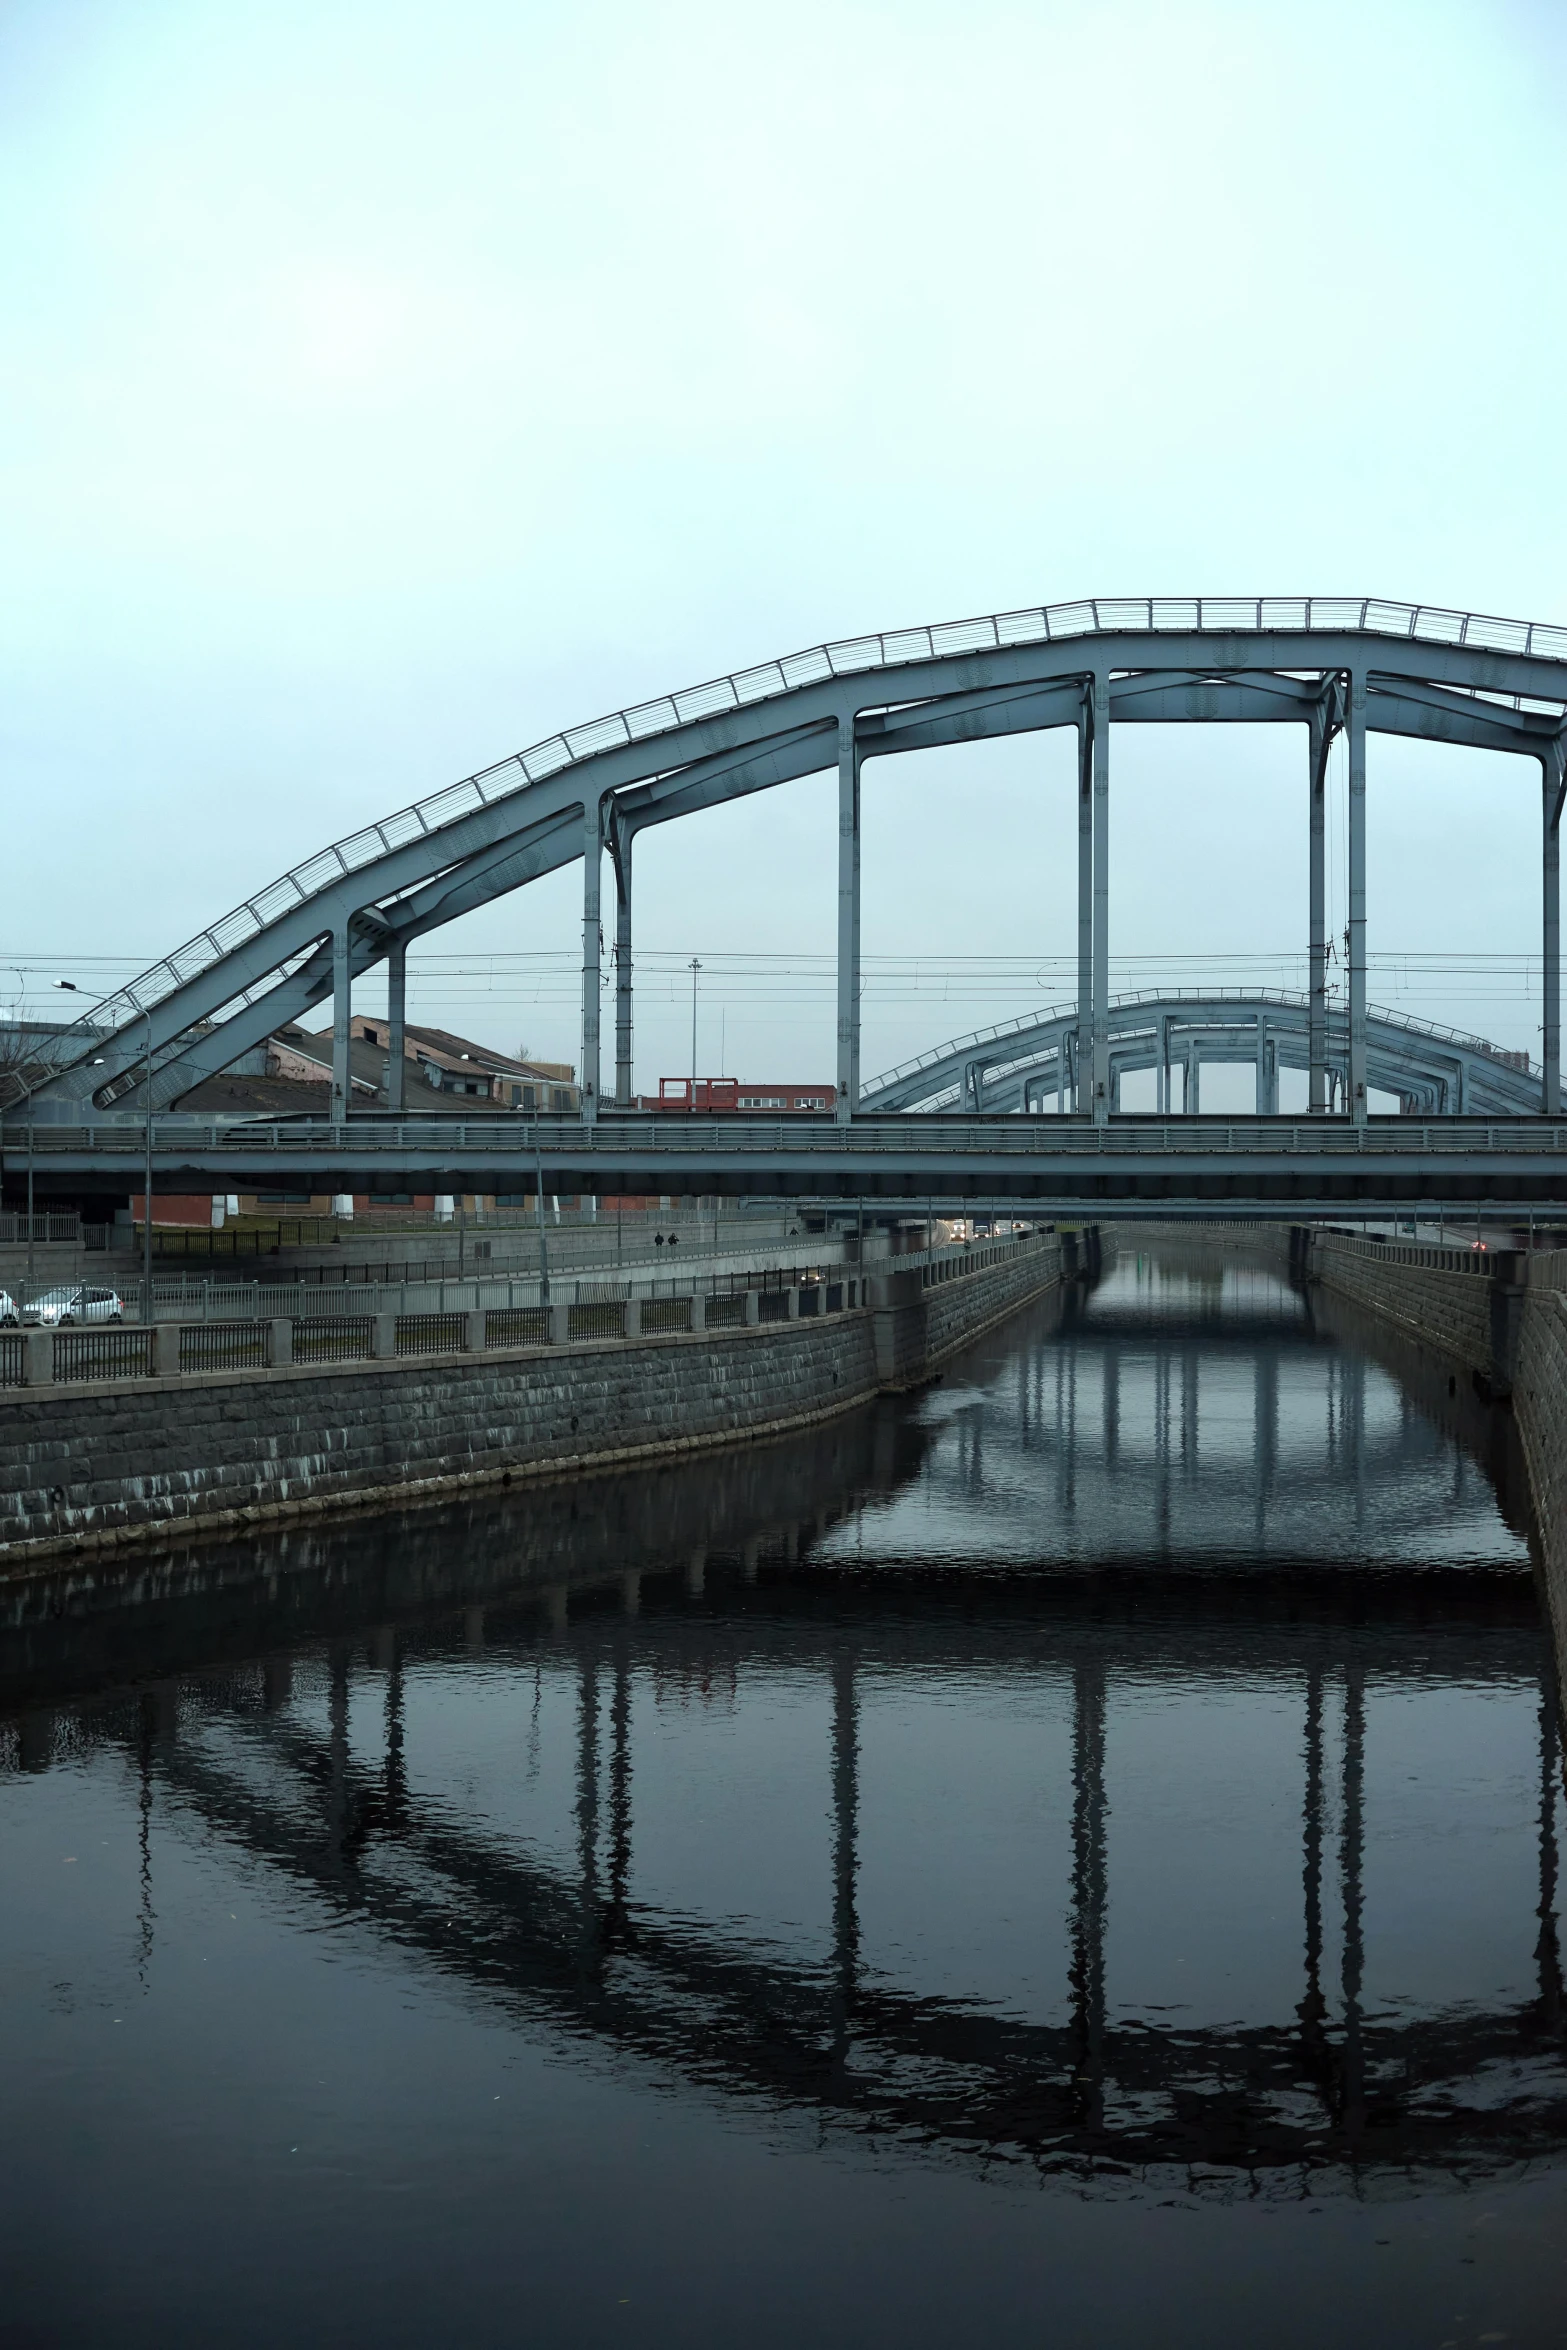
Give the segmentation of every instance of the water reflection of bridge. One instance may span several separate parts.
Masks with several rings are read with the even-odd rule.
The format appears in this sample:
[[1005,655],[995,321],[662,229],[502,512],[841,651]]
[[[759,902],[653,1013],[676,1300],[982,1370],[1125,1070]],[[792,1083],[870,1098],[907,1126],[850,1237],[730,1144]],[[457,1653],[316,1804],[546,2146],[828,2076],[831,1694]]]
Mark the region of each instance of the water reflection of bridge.
[[[911,1409],[886,1403],[809,1438],[641,1481],[617,1480],[269,1539],[262,1560],[225,1545],[147,1558],[130,1584],[77,1562],[13,1583],[0,1597],[16,1677],[0,1682],[14,1760],[44,1769],[62,1749],[54,1708],[96,1691],[62,1751],[104,1741],[137,1775],[143,1818],[194,1823],[264,1865],[298,1897],[474,1998],[708,2092],[945,2150],[1068,2170],[1199,2164],[1289,2184],[1327,2171],[1466,2175],[1567,2149],[1567,2068],[1557,1915],[1559,1742],[1551,1669],[1527,1572],[1411,1570],[1376,1519],[1378,1487],[1428,1479],[1449,1442],[1478,1488],[1496,1420],[1412,1356],[1402,1405],[1371,1408],[1376,1369],[1341,1352],[1276,1288],[1241,1312],[1232,1289],[1216,1322],[1200,1294],[1183,1322],[1101,1289],[1070,1350],[1053,1347],[1047,1313],[970,1357],[967,1387]],[[945,1677],[979,1693],[1047,1681],[1066,1698],[1058,1996],[1038,2015],[985,1995],[918,1989],[875,1963],[864,1923],[879,1858],[866,1833],[868,1693]],[[1294,1991],[1250,2021],[1167,2025],[1116,2008],[1111,1873],[1131,1866],[1109,1805],[1119,1719],[1149,1686],[1264,1689],[1296,1722]],[[1366,1913],[1374,1897],[1375,1709],[1384,1697],[1482,1684],[1519,1696],[1534,1719],[1533,1869],[1515,1920],[1533,1979],[1510,1998],[1372,2002],[1366,1992]],[[827,1921],[819,1941],[655,1901],[638,1877],[638,1690],[753,1689],[778,1670],[815,1694],[818,1744],[797,1789]],[[541,1672],[572,1704],[571,1774],[548,1836],[450,1793],[420,1742],[416,1683],[463,1661],[529,1689]],[[1244,1535],[1258,1493],[1277,1544],[1244,1576],[1214,1576],[1184,1534],[1164,1563],[1106,1519],[1105,1454],[1155,1493],[1163,1464],[1177,1520],[1186,1404],[1223,1387],[1236,1409],[1200,1412],[1189,1489],[1216,1494]],[[1033,1507],[1032,1561],[989,1576],[899,1566],[883,1546],[862,1563],[849,1537],[864,1511],[898,1508],[917,1486],[997,1531]],[[1286,1540],[1296,1509],[1290,1414],[1306,1395],[1333,1413],[1341,1508],[1368,1507],[1359,1554]],[[1069,1473],[1092,1551],[1043,1539],[1038,1517]],[[987,1384],[1011,1380],[1011,1412],[984,1411]]]
[[[1560,2153],[1567,2140],[1561,1968],[1557,1937],[1557,1728],[1548,1664],[1521,1577],[1433,1600],[1427,1577],[1384,1574],[1360,1590],[1351,1611],[1325,1581],[1261,1574],[1243,1597],[1150,1573],[1000,1579],[956,1594],[949,1578],[832,1571],[801,1555],[797,1533],[754,1552],[499,1594],[459,1615],[333,1640],[300,1668],[281,1656],[115,1700],[86,1718],[88,1735],[119,1746],[140,1777],[144,1821],[172,1813],[229,1842],[335,1916],[481,1998],[710,2090],[959,2151],[1003,2153],[1051,2167],[1207,2163],[1285,2178],[1336,2167],[1465,2171]],[[862,1711],[867,1684],[937,1668],[975,1686],[1047,1671],[1070,1681],[1070,1854],[1060,1896],[1070,1946],[1061,2016],[1038,2022],[978,1998],[920,1995],[866,1964],[862,1933]],[[1164,2030],[1117,2020],[1106,1997],[1114,1841],[1107,1797],[1115,1700],[1153,1676],[1217,1688],[1239,1676],[1286,1693],[1300,1720],[1298,1996],[1273,2022]],[[1368,1699],[1383,1691],[1480,1682],[1532,1691],[1537,1729],[1536,1890],[1517,1922],[1534,1947],[1535,1993],[1508,2004],[1368,2012],[1364,1990]],[[829,1806],[818,1862],[831,1899],[828,1947],[804,1950],[654,1905],[636,1894],[635,1688],[710,1683],[718,1661],[742,1693],[757,1672],[782,1666],[820,1686]],[[482,1650],[486,1669],[570,1676],[576,1719],[567,1844],[553,1851],[456,1803],[409,1741],[409,1677]],[[47,1764],[48,1727],[34,1718],[28,1760]]]
[[1453,1411],[1419,1407],[1417,1382],[1436,1392],[1429,1401],[1450,1407],[1449,1372],[1356,1323],[1353,1345],[1343,1343],[1354,1315],[1320,1294],[1298,1295],[1265,1280],[1257,1294],[1189,1300],[1180,1312],[1160,1311],[1157,1277],[1131,1285],[1121,1267],[1110,1286],[1064,1302],[1071,1345],[1008,1346],[1006,1410],[990,1409],[985,1386],[992,1358],[980,1349],[974,1382],[952,1387],[926,1408],[951,1441],[934,1449],[923,1484],[968,1520],[965,1548],[1025,1546],[1040,1555],[1173,1559],[1213,1553],[1296,1561],[1343,1558],[1350,1539],[1369,1560],[1453,1558],[1473,1533],[1493,1541],[1498,1479],[1505,1518],[1523,1538],[1523,1476],[1502,1428],[1481,1413],[1467,1416],[1488,1438],[1483,1459],[1453,1437]]
[[[473,1991],[711,2088],[959,2149],[1009,2151],[1051,2165],[1219,2164],[1250,2172],[1338,2165],[1469,2169],[1559,2152],[1567,2138],[1561,1969],[1556,1933],[1555,1716],[1548,1688],[1539,1682],[1536,1997],[1509,2007],[1370,2016],[1363,2000],[1367,1687],[1410,1656],[1391,1624],[1347,1645],[1336,1627],[1256,1643],[1218,1634],[1232,1661],[1285,1673],[1299,1693],[1304,1755],[1300,1816],[1299,1996],[1292,2012],[1256,2028],[1119,2029],[1105,1999],[1110,1842],[1106,1786],[1110,1699],[1121,1668],[1148,1671],[1147,1643],[1134,1625],[1100,1625],[1071,1651],[1071,1863],[1062,1893],[1070,1934],[1067,2020],[1042,2024],[958,1998],[914,1995],[864,1965],[860,1927],[861,1675],[910,1664],[910,1620],[864,1615],[844,1643],[824,1642],[808,1579],[803,1612],[781,1594],[751,1638],[731,1620],[742,1674],[756,1652],[810,1658],[830,1686],[830,1819],[821,1862],[833,1894],[827,1961],[654,1910],[634,1898],[633,1678],[649,1661],[648,1625],[598,1614],[577,1631],[570,1660],[578,1685],[573,1857],[548,1856],[459,1818],[451,1804],[417,1792],[405,1725],[405,1655],[395,1633],[379,1639],[380,1752],[350,1734],[351,1683],[368,1668],[341,1642],[328,1653],[325,1727],[298,1718],[276,1667],[144,1700],[116,1721],[148,1791],[280,1872],[298,1890]],[[1438,1663],[1422,1643],[1422,1672],[1537,1677],[1538,1646],[1523,1632],[1455,1640]],[[1017,1666],[1011,1603],[991,1622],[966,1626],[955,1642],[969,1669]],[[663,1617],[654,1644],[669,1664],[711,1645],[711,1625],[682,1611]],[[951,1614],[915,1610],[914,1642],[952,1656]],[[1177,1622],[1166,1621],[1153,1644],[1169,1658],[1182,1649]],[[1186,1668],[1213,1669],[1213,1627]],[[1334,1909],[1338,1963],[1325,1963]]]

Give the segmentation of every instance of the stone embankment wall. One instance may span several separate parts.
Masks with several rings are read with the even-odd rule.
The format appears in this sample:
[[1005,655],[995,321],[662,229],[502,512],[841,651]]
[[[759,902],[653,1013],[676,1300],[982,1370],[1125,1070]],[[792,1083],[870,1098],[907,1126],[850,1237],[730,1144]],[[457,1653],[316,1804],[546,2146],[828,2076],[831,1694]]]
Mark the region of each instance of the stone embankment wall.
[[1567,1251],[1486,1253],[1381,1243],[1325,1232],[1310,1232],[1296,1240],[1296,1262],[1306,1275],[1469,1369],[1488,1392],[1511,1401],[1520,1436],[1541,1544],[1559,1652],[1567,1657]]
[[618,1468],[803,1427],[883,1392],[917,1385],[962,1344],[1097,1258],[1091,1234],[988,1251],[982,1270],[931,1268],[866,1280],[867,1301],[848,1310],[688,1332],[666,1331],[419,1359],[403,1356],[9,1390],[0,1406],[0,1563],[44,1549],[206,1526],[244,1526],[310,1511],[439,1494],[465,1485]]
[[1400,1326],[1417,1338],[1457,1358],[1501,1393],[1509,1382],[1506,1367],[1497,1360],[1492,1331],[1493,1311],[1501,1291],[1491,1270],[1494,1260],[1478,1252],[1384,1243],[1317,1230],[1306,1237],[1306,1269],[1310,1278]]

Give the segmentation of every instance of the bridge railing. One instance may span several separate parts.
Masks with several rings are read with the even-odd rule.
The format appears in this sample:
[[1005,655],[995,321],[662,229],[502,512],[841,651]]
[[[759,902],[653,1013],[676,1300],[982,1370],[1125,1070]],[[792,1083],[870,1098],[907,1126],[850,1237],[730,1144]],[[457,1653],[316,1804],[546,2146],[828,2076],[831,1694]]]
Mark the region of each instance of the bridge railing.
[[[1567,1121],[1526,1118],[1375,1116],[1362,1125],[1340,1118],[1184,1115],[1163,1120],[1118,1112],[1105,1126],[1080,1118],[858,1116],[850,1125],[798,1117],[785,1123],[754,1118],[658,1120],[602,1114],[593,1126],[574,1119],[540,1122],[502,1116],[451,1122],[426,1117],[404,1123],[386,1118],[247,1126],[183,1119],[154,1121],[154,1154],[177,1161],[181,1154],[222,1151],[232,1165],[275,1158],[298,1161],[314,1150],[366,1164],[404,1156],[415,1164],[441,1152],[496,1158],[499,1169],[529,1176],[541,1155],[547,1172],[561,1164],[586,1170],[598,1162],[609,1176],[665,1157],[684,1161],[694,1154],[782,1161],[859,1153],[933,1159],[966,1154],[988,1157],[1090,1157],[1113,1153],[1191,1156],[1261,1154],[1362,1157],[1473,1151],[1534,1153],[1567,1151]],[[98,1125],[45,1128],[51,1165],[84,1157],[139,1168],[143,1144],[135,1127]]]

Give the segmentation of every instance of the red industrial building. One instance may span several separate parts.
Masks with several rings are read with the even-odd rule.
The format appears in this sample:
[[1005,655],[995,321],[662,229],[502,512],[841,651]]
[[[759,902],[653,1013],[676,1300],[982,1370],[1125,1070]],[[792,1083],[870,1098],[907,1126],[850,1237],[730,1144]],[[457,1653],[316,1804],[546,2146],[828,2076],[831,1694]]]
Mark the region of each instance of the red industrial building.
[[799,1115],[830,1111],[836,1103],[835,1084],[815,1082],[746,1081],[724,1078],[663,1078],[657,1097],[638,1097],[637,1107],[664,1113],[684,1111],[708,1114]]

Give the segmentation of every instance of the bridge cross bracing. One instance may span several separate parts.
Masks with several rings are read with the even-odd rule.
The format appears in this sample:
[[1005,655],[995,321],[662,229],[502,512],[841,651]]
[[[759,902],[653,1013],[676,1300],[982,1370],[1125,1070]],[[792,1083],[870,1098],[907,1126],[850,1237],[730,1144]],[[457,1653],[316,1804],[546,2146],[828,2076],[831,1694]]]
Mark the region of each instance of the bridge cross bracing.
[[337,842],[256,894],[65,1030],[28,1090],[27,1114],[69,1122],[140,1111],[149,1074],[154,1107],[164,1107],[329,995],[334,999],[334,1115],[349,1115],[349,1010],[354,980],[384,963],[389,993],[391,1106],[401,1108],[407,951],[418,938],[555,868],[583,861],[582,1110],[590,1125],[601,1111],[602,865],[610,856],[615,900],[615,1105],[632,1101],[634,844],[641,830],[828,768],[838,771],[837,1069],[840,1120],[853,1120],[860,1098],[861,771],[868,758],[1058,727],[1074,728],[1078,745],[1078,995],[1073,1025],[1071,1110],[1103,1123],[1115,1105],[1109,963],[1111,727],[1131,723],[1292,723],[1305,729],[1309,924],[1308,1071],[1311,1112],[1330,1111],[1324,794],[1328,748],[1342,735],[1348,750],[1348,978],[1343,1097],[1350,1119],[1365,1122],[1368,1090],[1366,736],[1378,731],[1532,757],[1541,767],[1542,1062],[1535,1107],[1549,1117],[1560,1108],[1560,823],[1567,769],[1567,629],[1370,598],[1103,598],[879,634],[813,648],[574,728]]

